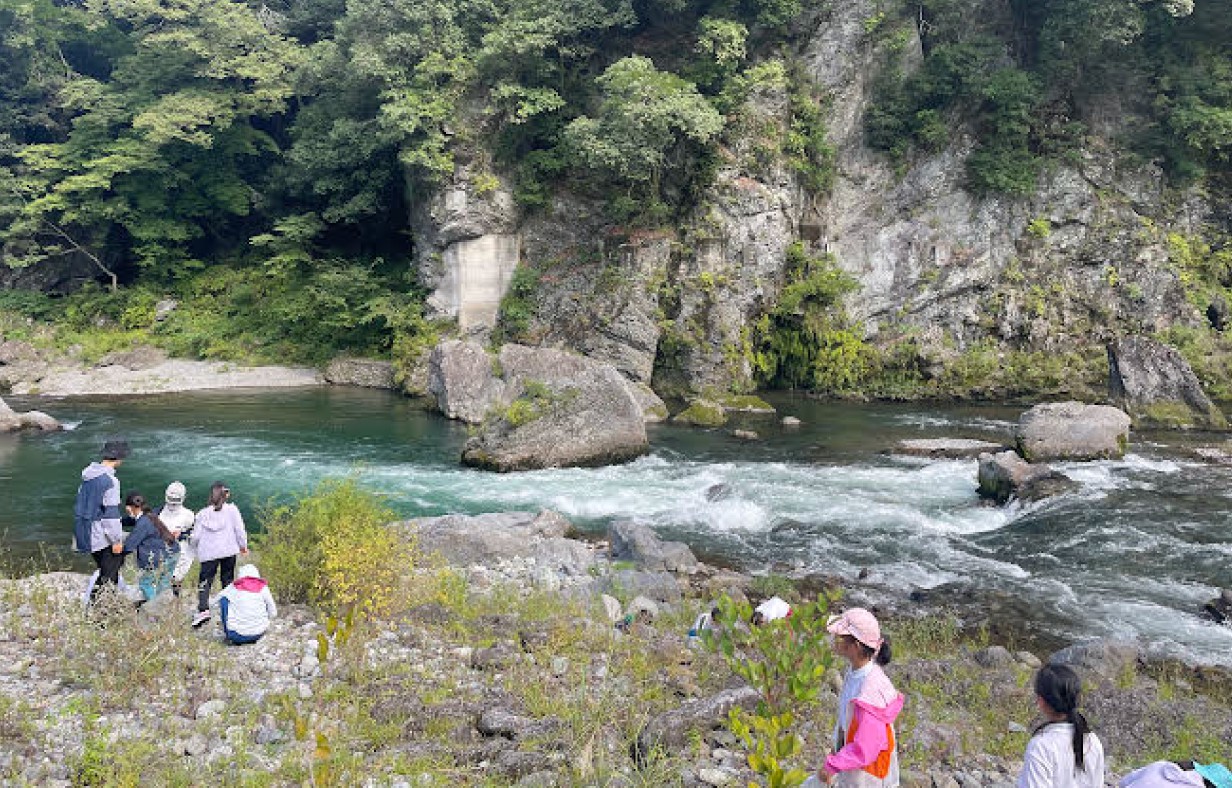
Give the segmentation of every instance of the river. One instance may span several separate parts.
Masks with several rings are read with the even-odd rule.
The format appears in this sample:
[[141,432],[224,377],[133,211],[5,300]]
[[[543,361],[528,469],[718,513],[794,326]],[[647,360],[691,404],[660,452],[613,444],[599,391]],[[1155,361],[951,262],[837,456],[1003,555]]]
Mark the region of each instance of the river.
[[[1232,629],[1206,622],[1195,612],[1222,587],[1232,587],[1232,469],[1194,461],[1184,449],[1213,436],[1166,433],[1134,435],[1125,460],[1057,465],[1080,483],[1079,491],[1028,507],[983,506],[975,495],[975,461],[922,461],[884,453],[900,438],[946,436],[1006,440],[1019,407],[822,403],[784,395],[772,400],[782,411],[804,420],[801,429],[781,428],[775,419],[750,419],[764,440],[749,443],[719,432],[657,424],[651,428],[652,454],[625,466],[498,475],[463,468],[457,463],[467,428],[424,410],[421,403],[385,392],[327,386],[299,390],[238,390],[85,401],[8,397],[15,410],[44,409],[71,427],[61,434],[0,436],[0,529],[5,562],[39,569],[82,568],[89,562],[69,552],[73,500],[80,472],[109,435],[127,436],[134,453],[119,471],[125,491],[140,490],[156,501],[173,478],[189,486],[189,506],[200,507],[213,479],[225,479],[248,519],[256,520],[262,507],[306,491],[321,479],[352,475],[405,516],[553,508],[594,534],[615,518],[637,518],[709,558],[755,572],[767,567],[853,578],[865,568],[873,586],[905,592],[957,583],[1015,601],[1025,624],[1062,640],[1099,636],[1136,637],[1155,654],[1199,663],[1232,665]],[[723,496],[706,495],[716,485],[727,485]]]

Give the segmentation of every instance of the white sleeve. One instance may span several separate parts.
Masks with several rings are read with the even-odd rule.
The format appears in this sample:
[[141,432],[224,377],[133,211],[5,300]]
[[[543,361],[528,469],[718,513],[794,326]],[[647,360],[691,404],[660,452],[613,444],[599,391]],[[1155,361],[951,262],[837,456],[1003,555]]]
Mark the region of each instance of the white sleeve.
[[235,535],[236,541],[240,548],[244,550],[248,549],[246,528],[241,514],[237,506],[232,505],[233,507]]
[[265,603],[266,610],[270,619],[277,618],[277,608],[271,593],[267,585],[262,591],[261,595]]
[[1054,766],[1046,748],[1039,737],[1034,737],[1028,744],[1024,757],[1023,768],[1018,777],[1015,788],[1051,788],[1054,784],[1053,777]]

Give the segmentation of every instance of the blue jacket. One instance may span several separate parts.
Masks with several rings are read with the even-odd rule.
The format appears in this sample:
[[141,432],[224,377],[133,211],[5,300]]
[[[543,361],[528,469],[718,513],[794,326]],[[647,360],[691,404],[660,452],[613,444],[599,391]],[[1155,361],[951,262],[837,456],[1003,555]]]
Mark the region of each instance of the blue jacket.
[[112,468],[96,461],[83,470],[75,504],[74,540],[76,550],[82,552],[93,552],[123,541],[124,537],[120,521],[120,486]]
[[132,531],[124,542],[124,552],[135,552],[138,569],[151,569],[159,567],[166,559],[170,553],[171,547],[165,540],[157,528],[147,515],[142,515],[136,522]]

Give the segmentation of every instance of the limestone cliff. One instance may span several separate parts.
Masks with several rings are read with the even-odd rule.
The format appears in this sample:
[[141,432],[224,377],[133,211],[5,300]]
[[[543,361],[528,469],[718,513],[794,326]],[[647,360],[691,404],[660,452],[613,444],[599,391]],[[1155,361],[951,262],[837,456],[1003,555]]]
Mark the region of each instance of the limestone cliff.
[[[1200,326],[1205,319],[1189,298],[1169,252],[1169,233],[1195,233],[1213,210],[1200,194],[1176,192],[1152,163],[1129,163],[1114,144],[1115,121],[1089,117],[1091,134],[1080,152],[1041,175],[1035,193],[1025,199],[969,192],[963,164],[976,142],[958,117],[940,149],[895,162],[865,145],[863,121],[877,73],[890,65],[907,72],[920,64],[922,45],[918,29],[906,24],[892,46],[868,34],[867,20],[878,11],[874,0],[827,4],[804,25],[794,59],[825,96],[826,120],[835,151],[836,179],[828,194],[809,194],[783,160],[750,164],[757,131],[728,130],[713,183],[672,227],[651,232],[609,225],[598,202],[561,189],[547,208],[529,213],[518,209],[504,180],[476,177],[471,164],[460,167],[455,181],[421,204],[416,223],[419,275],[433,291],[430,304],[465,330],[499,330],[521,342],[571,348],[612,364],[633,380],[651,383],[660,394],[689,396],[712,390],[744,390],[754,386],[751,343],[757,321],[773,307],[786,281],[785,249],[801,239],[817,254],[828,254],[860,284],[845,304],[871,344],[885,346],[908,339],[924,361],[942,365],[975,345],[1055,353],[1134,333],[1156,333],[1174,326]],[[753,95],[745,111],[771,125],[784,122],[787,97],[770,89]],[[517,314],[498,327],[498,306],[518,265],[528,273],[515,297]]]

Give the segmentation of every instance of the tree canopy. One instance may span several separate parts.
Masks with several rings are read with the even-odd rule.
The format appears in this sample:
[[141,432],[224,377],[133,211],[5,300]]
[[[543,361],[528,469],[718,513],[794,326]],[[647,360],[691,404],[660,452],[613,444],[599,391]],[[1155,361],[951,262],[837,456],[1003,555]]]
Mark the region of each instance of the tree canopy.
[[[125,283],[174,288],[218,268],[241,273],[261,293],[322,293],[323,282],[353,279],[410,303],[418,297],[407,275],[410,203],[453,175],[462,156],[472,172],[512,174],[519,203],[534,211],[563,185],[608,200],[616,222],[667,223],[709,180],[726,135],[760,128],[758,156],[780,156],[812,191],[825,192],[833,177],[833,152],[826,138],[821,95],[811,86],[798,57],[819,13],[795,0],[89,0],[0,0],[0,262],[17,268],[68,254],[84,255]],[[972,189],[1016,195],[1031,192],[1041,169],[1081,148],[1089,131],[1085,110],[1095,95],[1123,96],[1126,150],[1163,163],[1174,180],[1227,186],[1232,177],[1232,4],[1224,0],[1011,0],[1005,20],[971,23],[978,0],[891,0],[864,24],[874,49],[894,55],[918,29],[926,57],[911,74],[884,65],[865,122],[869,144],[900,160],[940,147],[958,125],[971,129],[979,143],[967,163]],[[787,91],[789,110],[776,134],[740,115],[741,101],[761,84]],[[357,323],[381,319],[349,305]]]

